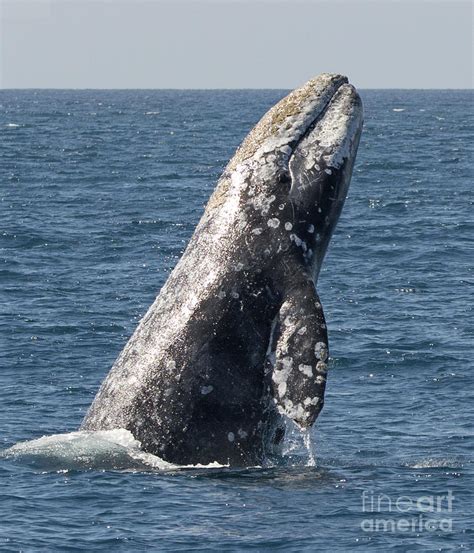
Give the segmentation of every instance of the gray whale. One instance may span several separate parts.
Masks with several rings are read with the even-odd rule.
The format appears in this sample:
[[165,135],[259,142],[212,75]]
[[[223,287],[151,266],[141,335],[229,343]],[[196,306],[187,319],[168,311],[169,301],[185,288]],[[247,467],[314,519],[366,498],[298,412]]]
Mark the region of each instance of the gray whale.
[[324,314],[315,286],[327,247],[345,201],[362,128],[363,112],[359,95],[343,76],[324,73],[295,90],[270,109],[247,136],[224,171],[185,252],[108,374],[81,425],[82,430],[108,430],[121,427],[130,431],[145,450],[173,463],[188,464],[219,462],[240,466],[260,464],[284,438],[283,414],[305,430],[313,424],[323,406],[327,370],[328,342]]

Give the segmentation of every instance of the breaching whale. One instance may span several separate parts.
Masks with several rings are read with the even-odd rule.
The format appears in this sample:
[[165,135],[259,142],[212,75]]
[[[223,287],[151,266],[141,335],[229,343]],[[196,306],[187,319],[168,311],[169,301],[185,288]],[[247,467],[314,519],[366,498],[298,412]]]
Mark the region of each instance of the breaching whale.
[[343,75],[322,74],[289,94],[267,112],[242,143],[224,171],[185,252],[108,374],[82,423],[82,430],[128,429],[145,450],[173,463],[188,464],[217,462],[243,466],[259,464],[284,435],[283,414],[305,430],[313,424],[323,406],[327,370],[328,344],[324,314],[315,286],[328,244],[342,209],[348,189],[363,122],[362,100]]

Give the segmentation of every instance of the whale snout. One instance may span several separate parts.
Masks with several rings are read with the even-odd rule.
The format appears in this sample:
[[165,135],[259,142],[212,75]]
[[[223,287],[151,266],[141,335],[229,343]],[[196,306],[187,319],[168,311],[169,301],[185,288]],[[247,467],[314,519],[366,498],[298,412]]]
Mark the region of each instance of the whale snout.
[[347,163],[352,164],[355,158],[363,123],[363,109],[361,100],[356,90],[352,85],[345,83],[338,88],[325,108],[316,118],[299,141],[290,156],[289,167],[292,183],[291,192],[293,199],[303,205],[319,200],[314,197],[316,192],[320,196],[324,187],[328,188],[334,184],[329,177],[334,174],[338,174],[343,181],[337,191],[338,200],[345,196],[350,179],[343,179]]
[[[242,173],[249,171],[252,175],[257,175],[264,188],[278,192],[274,185],[280,182],[284,184],[291,178],[298,183],[305,180],[307,184],[314,181],[315,174],[309,174],[309,171],[323,167],[323,171],[340,168],[346,160],[352,158],[356,150],[363,120],[362,102],[356,90],[348,81],[347,77],[336,74],[322,74],[292,92],[271,108],[249,134],[226,169],[230,173],[235,170]],[[294,162],[304,158],[304,163]]]
[[347,159],[352,157],[356,149],[363,122],[363,111],[361,99],[355,88],[350,84],[343,84],[337,90],[324,110],[314,121],[293,151],[293,156],[298,153],[308,158],[307,168],[312,169],[311,162],[321,161],[326,169],[339,169]]

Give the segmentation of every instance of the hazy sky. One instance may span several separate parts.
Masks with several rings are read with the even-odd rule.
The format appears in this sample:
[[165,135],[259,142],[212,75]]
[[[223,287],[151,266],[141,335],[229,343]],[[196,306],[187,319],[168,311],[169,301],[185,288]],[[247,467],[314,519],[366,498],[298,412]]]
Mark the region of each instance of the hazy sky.
[[346,73],[355,85],[364,88],[472,88],[472,1],[390,0],[37,0],[0,0],[0,88],[292,88],[320,72]]

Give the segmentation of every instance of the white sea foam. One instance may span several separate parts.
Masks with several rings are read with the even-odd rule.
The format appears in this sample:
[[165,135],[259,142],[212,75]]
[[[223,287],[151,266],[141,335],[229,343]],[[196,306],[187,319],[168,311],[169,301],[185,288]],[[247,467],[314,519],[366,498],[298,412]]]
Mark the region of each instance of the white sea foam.
[[11,128],[17,128],[21,126],[21,125],[14,123],[8,123],[4,126]]
[[225,466],[218,463],[211,463],[207,465],[175,465],[140,449],[140,442],[136,440],[130,432],[124,429],[115,429],[106,431],[78,431],[69,433],[46,436],[33,440],[19,443],[2,452],[0,456],[9,459],[25,463],[47,471],[82,470],[92,469],[99,470],[117,470],[146,471],[175,470],[185,468],[221,468]]

